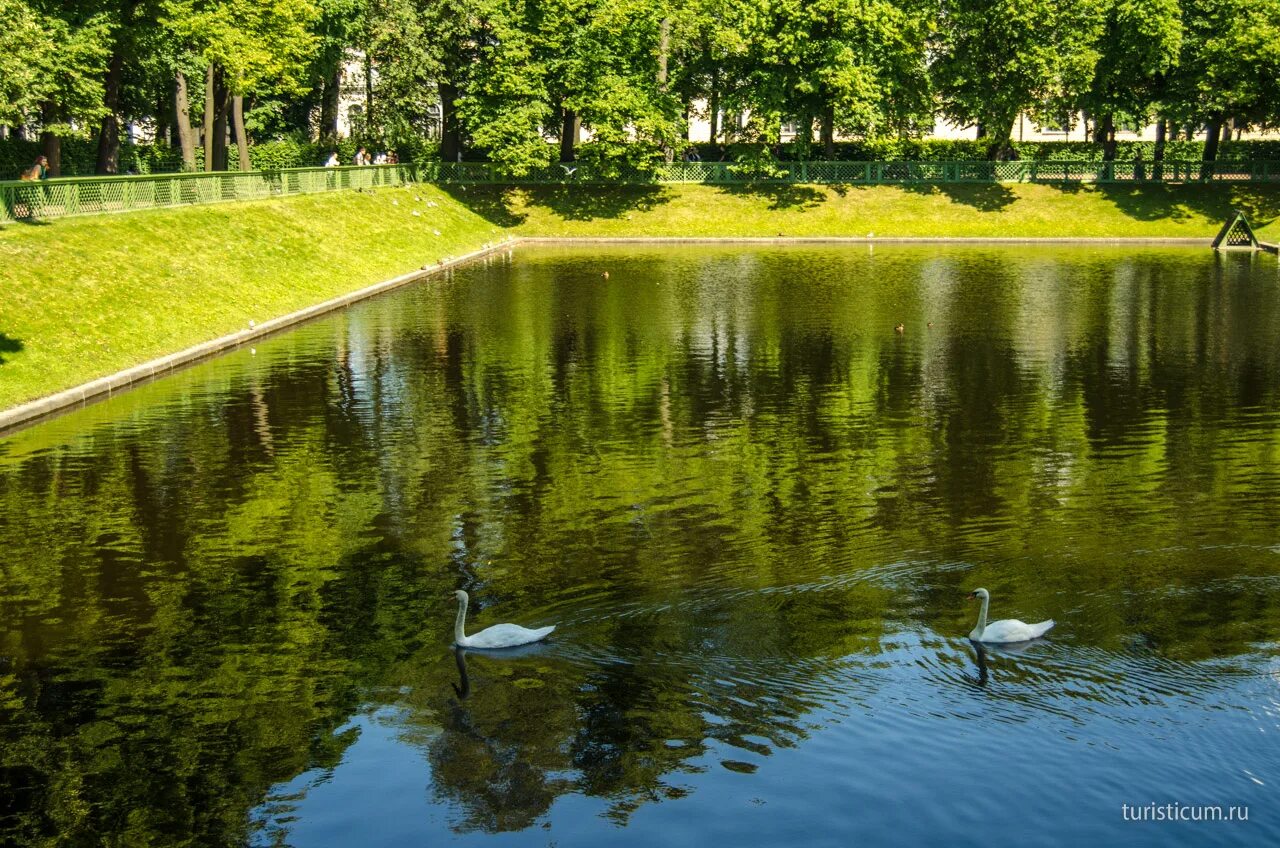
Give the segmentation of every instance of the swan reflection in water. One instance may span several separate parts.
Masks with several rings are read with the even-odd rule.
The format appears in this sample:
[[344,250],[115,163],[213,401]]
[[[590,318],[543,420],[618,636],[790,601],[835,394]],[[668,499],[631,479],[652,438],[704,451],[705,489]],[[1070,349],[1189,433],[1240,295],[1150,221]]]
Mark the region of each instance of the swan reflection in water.
[[[432,773],[430,793],[442,802],[455,805],[460,817],[454,828],[458,831],[509,832],[527,829],[545,815],[557,798],[572,789],[572,783],[563,776],[571,766],[563,751],[566,740],[557,736],[557,729],[567,726],[572,704],[565,700],[555,672],[527,660],[549,653],[536,644],[522,648],[483,652],[474,676],[469,672],[467,648],[453,649],[458,680],[449,680],[453,698],[444,690],[444,702],[435,714],[440,727],[426,747]],[[504,667],[505,660],[525,660]]]
[[[459,701],[469,698],[471,689],[466,657],[468,652],[467,648],[456,645],[453,648],[459,679],[457,683],[449,682]],[[532,657],[547,653],[547,648],[544,644],[534,643],[516,647],[496,650],[486,650],[481,652],[485,657],[503,660],[520,659]]]
[[975,684],[980,687],[984,687],[988,684],[989,676],[987,661],[987,648],[980,642],[970,640],[970,644],[974,648],[975,654],[975,659],[978,669],[978,676]]
[[459,676],[459,682],[450,684],[459,700],[464,700],[470,695],[470,683],[467,670],[466,655],[466,649],[460,646],[454,646],[454,651],[456,664]]
[[1022,642],[991,645],[970,639],[969,642],[975,653],[975,661],[978,671],[978,676],[973,682],[980,687],[985,687],[989,681],[988,655],[1014,657],[1026,653],[1040,642],[1036,640]]

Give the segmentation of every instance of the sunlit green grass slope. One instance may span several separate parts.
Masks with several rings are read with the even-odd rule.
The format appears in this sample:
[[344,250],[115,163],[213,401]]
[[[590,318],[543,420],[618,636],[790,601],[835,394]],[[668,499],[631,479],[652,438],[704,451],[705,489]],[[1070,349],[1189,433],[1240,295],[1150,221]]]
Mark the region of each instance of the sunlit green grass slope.
[[838,236],[1013,237],[1131,238],[1136,237],[1212,237],[1233,208],[1243,209],[1255,224],[1271,225],[1263,230],[1280,237],[1280,186],[1059,186],[1035,184],[842,187],[804,186],[735,187],[673,186],[584,190],[580,188],[500,189],[454,189],[455,194],[476,209],[529,235],[580,236]]

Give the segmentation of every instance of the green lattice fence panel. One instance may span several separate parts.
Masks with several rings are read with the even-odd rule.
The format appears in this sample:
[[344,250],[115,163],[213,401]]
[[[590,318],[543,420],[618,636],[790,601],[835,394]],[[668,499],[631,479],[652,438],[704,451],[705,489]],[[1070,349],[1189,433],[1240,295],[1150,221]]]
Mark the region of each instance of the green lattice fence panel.
[[705,183],[714,182],[718,163],[690,162],[671,162],[673,163],[660,165],[655,172],[655,177],[659,182],[680,183]]
[[832,162],[810,162],[808,170],[808,175],[811,182],[825,184],[836,184],[847,181],[841,179],[841,166],[852,163]]
[[948,181],[949,170],[948,163],[938,162],[911,162],[909,166],[910,181],[939,183]]
[[1214,181],[1226,181],[1230,182],[1241,181],[1249,181],[1253,179],[1253,162],[1214,162],[1213,167],[1213,173],[1212,177]]
[[322,192],[402,185],[418,181],[445,183],[581,185],[679,183],[738,184],[755,182],[772,183],[870,184],[1030,182],[1091,182],[1114,183],[1163,182],[1280,182],[1280,162],[1254,161],[1208,163],[1183,159],[1158,162],[1033,161],[873,162],[824,161],[767,163],[685,162],[660,163],[647,167],[623,166],[600,172],[587,163],[546,166],[521,176],[511,176],[492,163],[425,163],[420,169],[408,165],[289,169],[267,172],[232,172],[61,179],[39,182],[0,182],[0,221],[42,219]]
[[994,181],[996,163],[988,161],[962,161],[953,163],[953,179],[958,182],[989,182]]

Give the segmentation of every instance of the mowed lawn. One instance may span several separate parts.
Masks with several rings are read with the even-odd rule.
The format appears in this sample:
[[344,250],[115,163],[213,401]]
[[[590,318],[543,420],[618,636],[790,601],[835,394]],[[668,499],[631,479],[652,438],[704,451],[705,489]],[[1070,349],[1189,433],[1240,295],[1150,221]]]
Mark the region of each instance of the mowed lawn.
[[548,236],[789,236],[1048,237],[1124,238],[1143,237],[1212,237],[1233,209],[1243,209],[1264,236],[1280,237],[1280,186],[1059,186],[1036,184],[951,185],[846,187],[804,186],[716,187],[712,186],[491,188],[468,187],[465,200],[493,217],[502,214],[521,234]]
[[757,186],[752,188],[703,186],[606,187],[585,185],[527,188],[465,186],[392,188],[75,219],[0,227],[0,409],[8,408],[269,319],[466,252],[509,235],[558,237],[717,236],[796,237],[806,236],[1043,237],[1211,237],[1235,207],[1248,213],[1264,239],[1280,240],[1280,186],[1172,186],[1122,187],[1006,185],[888,187]]

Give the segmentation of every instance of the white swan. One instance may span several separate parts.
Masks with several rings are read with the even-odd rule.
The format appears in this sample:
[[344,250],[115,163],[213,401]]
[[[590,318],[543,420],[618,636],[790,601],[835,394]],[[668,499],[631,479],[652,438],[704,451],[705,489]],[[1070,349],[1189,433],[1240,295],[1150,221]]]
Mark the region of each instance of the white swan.
[[1015,619],[1003,620],[987,623],[987,616],[990,596],[987,589],[979,588],[968,594],[969,599],[982,599],[981,610],[977,625],[969,635],[970,640],[981,643],[1004,643],[1023,642],[1041,637],[1055,625],[1053,619],[1031,625]]
[[468,637],[464,631],[464,624],[470,596],[464,591],[459,590],[454,592],[459,604],[455,626],[455,645],[460,647],[482,649],[493,649],[513,647],[539,641],[555,630],[555,625],[536,629],[530,629],[517,625],[508,623],[496,624]]

